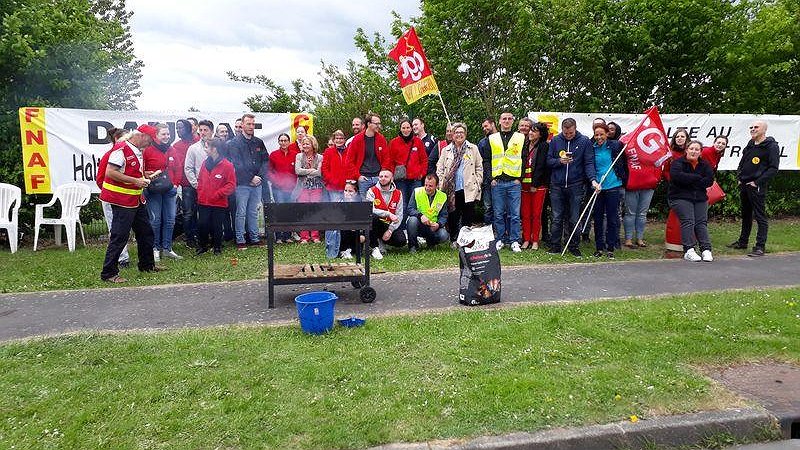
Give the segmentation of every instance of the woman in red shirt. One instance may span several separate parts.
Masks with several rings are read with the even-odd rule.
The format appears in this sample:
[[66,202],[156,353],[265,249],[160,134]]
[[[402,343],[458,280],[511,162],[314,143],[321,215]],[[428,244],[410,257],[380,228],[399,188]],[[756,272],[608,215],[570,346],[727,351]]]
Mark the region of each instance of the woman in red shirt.
[[412,123],[408,120],[403,120],[400,124],[400,128],[398,136],[391,140],[389,144],[392,165],[388,168],[394,173],[394,181],[396,186],[402,193],[404,208],[408,205],[409,200],[413,194],[415,188],[421,187],[428,168],[428,157],[423,143],[412,131]]
[[205,149],[208,157],[202,164],[198,176],[197,190],[198,196],[198,241],[199,245],[195,254],[199,255],[208,251],[208,238],[210,233],[214,255],[221,254],[222,247],[223,225],[226,218],[228,203],[228,198],[236,189],[236,178],[233,164],[219,154],[219,149],[225,144],[221,138],[214,138],[209,141]]
[[[295,172],[295,161],[296,157],[299,152],[296,145],[291,145],[289,135],[285,133],[281,133],[278,138],[278,142],[279,148],[271,152],[269,156],[269,178],[271,186],[273,199],[275,203],[287,203],[291,202],[291,195],[297,181],[297,176]],[[291,232],[278,232],[276,235],[276,243],[291,242]]]
[[323,154],[322,167],[321,171],[323,180],[326,188],[329,201],[333,202],[342,200],[346,180],[345,171],[345,148],[346,136],[342,130],[336,130],[332,137],[333,145],[328,147]]
[[154,178],[153,174],[160,170],[160,176],[167,176],[169,181],[168,188],[164,191],[157,191],[151,186],[144,190],[147,206],[154,235],[154,246],[153,250],[155,261],[159,261],[162,251],[164,256],[174,259],[183,259],[173,251],[172,244],[173,233],[175,224],[177,187],[181,179],[183,168],[177,164],[171,152],[168,157],[171,138],[167,124],[156,123],[157,133],[155,143],[143,151],[144,176]]

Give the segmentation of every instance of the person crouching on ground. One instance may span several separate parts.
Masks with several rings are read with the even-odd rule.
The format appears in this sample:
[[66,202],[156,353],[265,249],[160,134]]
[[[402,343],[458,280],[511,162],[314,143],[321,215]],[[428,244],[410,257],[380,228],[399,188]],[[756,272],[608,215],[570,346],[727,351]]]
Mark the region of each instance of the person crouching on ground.
[[386,243],[396,247],[406,246],[406,236],[400,229],[404,215],[402,192],[395,187],[392,171],[387,170],[380,170],[377,183],[365,193],[365,200],[373,204],[372,234],[370,232],[370,247],[372,247],[372,257],[379,260],[383,258],[381,247]]
[[[680,222],[681,238],[684,251],[684,259],[693,262],[704,261],[709,262],[713,261],[712,249],[707,227],[708,200],[707,193],[707,188],[713,184],[713,170],[709,164],[700,158],[703,145],[698,141],[691,141],[685,151],[685,155],[672,161],[670,168],[670,178],[668,196],[669,206],[676,214]],[[701,255],[696,254],[695,246],[698,240],[700,245]]]
[[223,226],[227,216],[228,197],[236,191],[236,179],[235,170],[232,163],[220,155],[219,150],[225,143],[221,138],[215,138],[208,141],[205,151],[208,157],[201,165],[198,175],[197,185],[199,218],[198,223],[198,240],[199,246],[195,254],[199,255],[208,251],[208,239],[210,234],[214,255],[221,254],[222,246]]
[[424,180],[424,186],[414,189],[412,197],[409,202],[406,225],[408,234],[408,244],[410,253],[416,253],[418,246],[417,237],[423,237],[426,241],[429,249],[441,242],[449,241],[449,235],[445,228],[448,219],[447,196],[444,192],[438,189],[439,179],[436,174],[428,174]]

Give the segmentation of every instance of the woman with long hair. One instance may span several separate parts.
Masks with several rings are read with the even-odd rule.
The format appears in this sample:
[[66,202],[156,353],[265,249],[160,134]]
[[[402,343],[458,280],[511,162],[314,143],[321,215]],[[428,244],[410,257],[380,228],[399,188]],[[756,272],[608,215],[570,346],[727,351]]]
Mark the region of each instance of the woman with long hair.
[[407,207],[415,188],[422,186],[428,165],[428,157],[422,140],[413,133],[412,124],[408,119],[401,121],[398,136],[390,141],[389,145],[392,162],[392,170],[395,184],[402,193],[404,208]]
[[550,133],[546,124],[539,122],[533,125],[528,133],[528,146],[523,153],[523,167],[521,205],[520,210],[523,242],[521,248],[537,250],[539,248],[540,236],[542,229],[542,213],[549,186],[550,175],[546,164],[548,148],[547,138]]
[[[318,141],[313,135],[306,135],[298,142],[302,152],[297,155],[295,161],[295,172],[298,176],[295,188],[292,194],[292,200],[299,202],[318,202],[322,200],[324,185],[321,174],[322,156],[318,152]],[[300,244],[307,243],[310,239],[315,243],[321,243],[318,230],[304,230],[300,232]]]
[[173,157],[166,154],[170,149],[171,134],[166,124],[156,123],[157,132],[155,142],[143,151],[143,166],[145,176],[155,178],[157,173],[167,177],[171,184],[165,192],[156,192],[151,186],[144,190],[147,206],[154,235],[154,258],[156,262],[160,261],[160,254],[173,259],[182,259],[172,248],[173,233],[175,225],[177,188],[183,172],[183,167],[176,164]]

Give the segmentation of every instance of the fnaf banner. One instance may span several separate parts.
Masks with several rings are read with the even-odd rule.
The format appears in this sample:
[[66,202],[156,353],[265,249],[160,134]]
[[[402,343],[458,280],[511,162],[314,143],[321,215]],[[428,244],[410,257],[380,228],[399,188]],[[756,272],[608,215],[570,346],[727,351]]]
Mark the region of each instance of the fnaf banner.
[[[749,126],[756,120],[764,121],[768,125],[767,136],[773,136],[781,148],[779,170],[800,170],[800,156],[798,146],[800,142],[800,116],[792,115],[705,114],[661,114],[665,132],[669,138],[679,129],[686,129],[691,139],[701,141],[704,146],[711,146],[716,136],[723,135],[728,137],[728,145],[718,167],[719,170],[737,170],[742,151],[750,139]],[[592,137],[592,123],[595,118],[602,118],[609,122],[613,121],[620,125],[623,133],[633,131],[642,119],[643,114],[589,113],[546,112],[529,112],[528,117],[535,121],[548,123],[552,135],[560,132],[561,121],[569,117],[575,118],[578,132]]]
[[[241,117],[243,113],[222,113],[218,112],[204,113],[89,110],[30,107],[19,108],[19,114],[25,182],[25,191],[29,194],[49,194],[59,185],[72,182],[84,183],[96,193],[98,189],[94,181],[98,163],[104,153],[111,148],[111,140],[108,131],[111,127],[134,129],[145,123],[153,124],[160,122],[168,125],[172,140],[176,140],[175,121],[191,116],[212,121],[215,128],[220,124],[227,125],[233,130],[235,120]],[[255,135],[263,140],[269,150],[278,148],[277,138],[283,132],[295,137],[294,129],[301,125],[313,134],[313,116],[303,113],[255,113],[256,119]]]

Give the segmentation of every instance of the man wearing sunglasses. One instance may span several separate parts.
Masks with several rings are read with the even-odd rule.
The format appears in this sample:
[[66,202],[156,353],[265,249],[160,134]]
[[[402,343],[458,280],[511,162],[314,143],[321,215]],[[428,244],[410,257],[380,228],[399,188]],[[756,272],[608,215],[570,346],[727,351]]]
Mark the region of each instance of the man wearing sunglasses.
[[740,249],[747,249],[754,216],[758,227],[755,244],[748,256],[753,257],[760,257],[764,255],[768,231],[768,219],[765,208],[766,193],[769,180],[777,174],[779,169],[780,153],[779,145],[774,138],[766,136],[767,124],[763,121],[756,121],[749,127],[751,139],[743,150],[737,171],[737,177],[739,182],[742,220],[740,238],[727,246],[731,248]]

